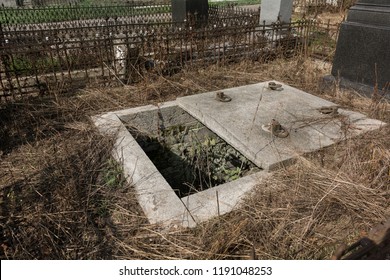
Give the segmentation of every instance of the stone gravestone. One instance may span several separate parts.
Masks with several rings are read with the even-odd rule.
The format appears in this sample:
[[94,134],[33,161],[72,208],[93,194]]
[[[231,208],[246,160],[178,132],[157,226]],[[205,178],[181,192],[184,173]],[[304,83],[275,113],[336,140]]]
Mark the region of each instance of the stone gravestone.
[[112,67],[114,71],[115,78],[120,80],[121,82],[126,83],[131,82],[132,76],[136,71],[137,63],[139,66],[140,49],[139,51],[140,38],[134,33],[126,35],[122,33],[115,36],[112,41],[113,49],[114,59]]
[[290,23],[293,7],[293,0],[262,0],[261,2],[260,23],[262,26],[265,22],[265,25],[269,25],[276,22],[285,23]]
[[[357,4],[350,8],[346,21],[342,23],[333,64],[332,72],[333,80],[340,78],[340,85],[353,88],[364,93],[372,93],[376,83],[380,91],[385,88],[390,89],[390,0],[358,0]],[[329,81],[329,76],[325,79]]]
[[122,77],[120,78],[125,79],[127,75],[128,63],[128,49],[126,36],[123,34],[119,34],[121,35],[117,35],[115,39],[113,39],[114,57],[113,67],[116,75],[118,76],[116,77]]
[[192,17],[198,22],[203,21],[207,21],[208,17],[208,0],[172,0],[172,17],[174,22],[182,22],[188,19],[188,15]]
[[5,7],[15,7],[22,6],[23,2],[22,4],[20,0],[4,0],[0,1],[0,6],[3,5]]

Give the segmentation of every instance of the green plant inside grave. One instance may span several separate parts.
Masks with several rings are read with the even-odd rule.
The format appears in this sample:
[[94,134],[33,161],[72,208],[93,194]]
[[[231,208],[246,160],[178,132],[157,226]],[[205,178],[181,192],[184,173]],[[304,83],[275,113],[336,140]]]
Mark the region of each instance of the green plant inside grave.
[[182,125],[170,127],[160,131],[159,136],[151,136],[140,133],[133,128],[129,129],[140,145],[163,176],[180,197],[218,185],[235,180],[246,175],[253,173],[259,169],[231,146],[215,134],[201,124],[198,123],[194,125]]

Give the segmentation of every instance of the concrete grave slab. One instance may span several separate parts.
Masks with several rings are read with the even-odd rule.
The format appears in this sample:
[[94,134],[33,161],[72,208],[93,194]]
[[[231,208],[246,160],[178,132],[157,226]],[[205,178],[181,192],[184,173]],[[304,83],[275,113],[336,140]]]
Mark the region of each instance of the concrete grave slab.
[[[284,84],[281,91],[268,89],[268,82],[228,89],[222,91],[231,98],[232,102],[220,102],[215,99],[216,91],[177,99],[179,106],[203,123],[259,167],[268,170],[274,170],[282,165],[290,162],[299,155],[312,152],[335,143],[346,138],[352,137],[367,131],[379,128],[385,124],[377,120],[370,119],[359,113],[340,109],[337,116],[324,115],[317,110],[325,106],[338,106],[333,103]],[[291,134],[286,138],[277,138],[262,129],[262,125],[268,124],[273,119],[277,119]]]
[[[172,227],[192,227],[213,217],[227,213],[239,205],[245,195],[263,180],[273,173],[268,172],[294,160],[300,154],[312,152],[347,138],[352,137],[370,130],[377,129],[386,124],[376,120],[370,119],[362,114],[339,108],[337,115],[323,115],[317,110],[324,106],[337,106],[335,104],[282,83],[282,90],[270,90],[267,82],[223,90],[225,95],[233,99],[229,102],[216,101],[216,92],[211,92],[179,98],[175,101],[157,105],[151,105],[112,112],[92,117],[94,123],[103,134],[115,134],[116,140],[113,157],[122,164],[124,173],[127,179],[135,188],[139,203],[150,223],[159,225],[164,229]],[[153,135],[161,129],[182,124],[189,124],[199,121],[263,170],[255,171],[249,175],[179,198],[170,185],[153,163],[125,125],[133,125],[143,132]],[[291,134],[285,138],[276,138],[269,132],[263,130],[261,125],[269,123],[271,119],[277,119]]]

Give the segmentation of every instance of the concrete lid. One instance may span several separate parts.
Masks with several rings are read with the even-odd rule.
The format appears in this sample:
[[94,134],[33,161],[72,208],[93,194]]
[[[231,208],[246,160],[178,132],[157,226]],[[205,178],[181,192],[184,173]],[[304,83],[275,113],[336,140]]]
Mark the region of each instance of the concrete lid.
[[[301,154],[312,152],[347,138],[352,137],[367,131],[379,128],[385,124],[381,121],[370,119],[360,113],[339,109],[339,114],[334,116],[321,114],[318,109],[325,106],[338,106],[333,103],[307,93],[279,82],[283,86],[283,90],[272,90],[268,88],[268,82],[256,84],[222,90],[225,94],[233,99],[229,102],[221,102],[215,99],[216,92],[211,92],[179,98],[177,102],[183,109],[203,123],[254,163],[265,170],[273,170],[290,161]],[[285,138],[276,137],[262,129],[262,125],[267,125],[273,119],[279,121],[281,125],[289,131],[289,136]]]

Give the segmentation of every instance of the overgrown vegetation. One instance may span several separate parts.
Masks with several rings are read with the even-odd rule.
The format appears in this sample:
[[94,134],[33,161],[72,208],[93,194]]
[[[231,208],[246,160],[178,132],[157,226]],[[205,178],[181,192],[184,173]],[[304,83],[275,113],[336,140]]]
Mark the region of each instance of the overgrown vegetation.
[[99,112],[174,99],[178,96],[275,79],[336,102],[344,106],[370,115],[390,123],[389,104],[383,100],[362,97],[353,92],[343,91],[337,88],[322,92],[318,86],[318,80],[330,70],[324,62],[301,58],[290,60],[277,60],[267,64],[245,62],[224,67],[211,66],[205,69],[192,69],[174,75],[168,79],[151,73],[139,85],[108,89],[85,88],[69,95],[56,95],[27,98],[1,105],[1,165],[0,169],[1,201],[1,258],[16,259],[187,259],[247,259],[254,246],[258,258],[287,259],[328,259],[339,242],[351,243],[390,214],[389,201],[390,132],[388,126],[303,158],[295,165],[277,172],[267,181],[259,185],[253,195],[248,197],[243,207],[229,214],[204,223],[192,230],[182,230],[163,234],[147,223],[131,186],[123,180],[120,169],[111,159],[112,139],[103,137],[96,132],[88,117]]
[[173,188],[179,197],[182,197],[231,181],[260,170],[239,152],[199,122],[186,124],[173,126],[161,129],[159,135],[150,135],[139,130],[133,127],[129,127],[129,130],[143,149],[153,163],[172,188]]
[[2,100],[0,104],[0,259],[253,259],[253,252],[260,259],[329,259],[339,243],[351,243],[363,236],[375,225],[390,216],[390,129],[388,125],[382,128],[298,159],[296,164],[273,173],[271,177],[258,185],[252,194],[247,197],[241,207],[230,213],[200,224],[195,229],[176,229],[169,232],[161,232],[158,227],[149,224],[138,204],[130,179],[126,181],[119,164],[110,156],[114,135],[103,137],[96,130],[88,117],[103,112],[172,100],[176,97],[270,80],[277,80],[337,103],[346,108],[361,112],[385,122],[390,123],[390,104],[376,92],[371,98],[362,96],[355,92],[341,89],[337,86],[324,90],[318,85],[322,77],[330,72],[330,63],[298,56],[288,60],[277,59],[264,63],[247,61],[217,66],[184,68],[181,72],[165,77],[152,72],[146,72],[141,83],[115,88],[88,86],[65,92],[50,91],[44,95],[23,97],[13,100]]

